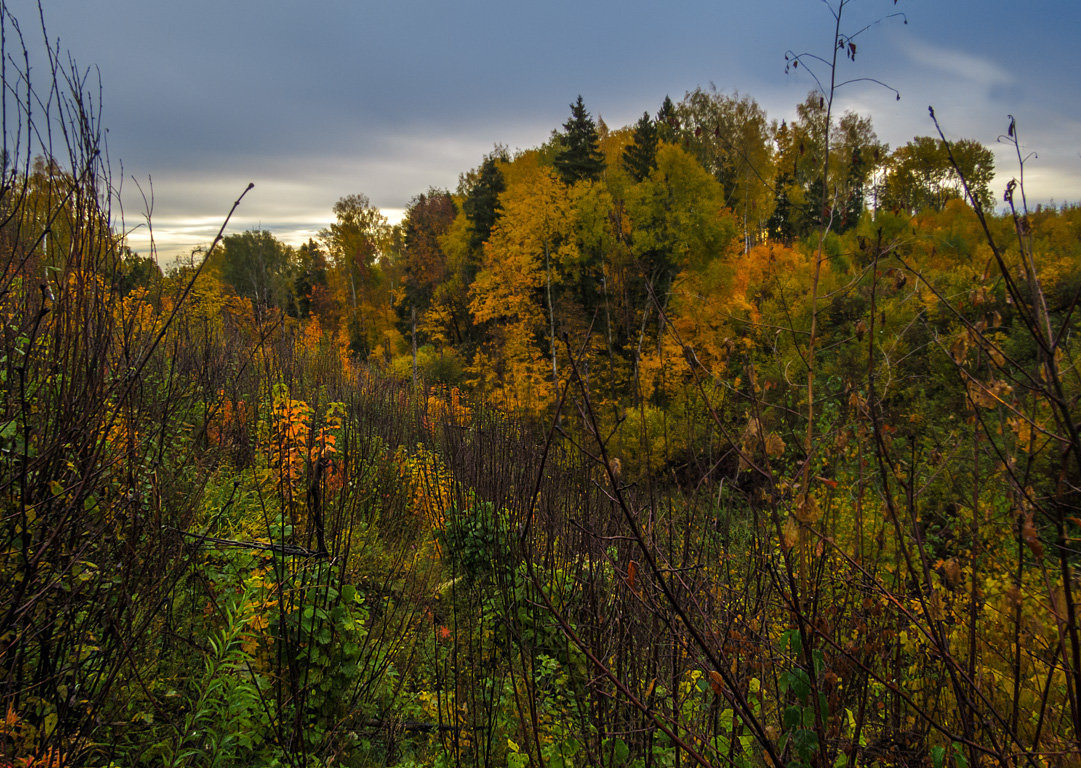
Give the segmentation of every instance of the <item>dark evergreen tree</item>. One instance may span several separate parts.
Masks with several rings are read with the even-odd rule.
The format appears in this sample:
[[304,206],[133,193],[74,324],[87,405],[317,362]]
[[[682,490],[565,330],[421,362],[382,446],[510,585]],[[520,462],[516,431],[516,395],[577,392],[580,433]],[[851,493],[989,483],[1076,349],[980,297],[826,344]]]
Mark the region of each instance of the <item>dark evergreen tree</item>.
[[623,166],[636,182],[640,181],[648,176],[652,170],[656,168],[656,153],[658,141],[658,134],[657,127],[646,112],[636,124],[632,143],[624,149],[622,160]]
[[667,94],[656,116],[656,124],[658,132],[658,138],[663,141],[670,142],[675,142],[678,132],[680,126],[675,105]]
[[840,210],[841,215],[840,220],[836,225],[836,231],[842,232],[852,228],[858,223],[865,206],[864,180],[860,172],[860,152],[858,148],[853,152],[853,160],[848,172],[845,188],[846,195],[841,203]]
[[561,135],[562,148],[555,160],[556,170],[564,183],[571,184],[581,180],[594,180],[599,178],[605,167],[604,157],[599,148],[599,140],[596,125],[586,109],[580,94],[576,102],[571,105],[571,118],[563,125],[565,133]]
[[503,175],[496,162],[497,156],[493,154],[485,158],[473,182],[469,187],[462,205],[463,211],[472,225],[471,248],[476,251],[488,240],[491,230],[501,213],[499,195],[505,190],[505,181]]
[[776,178],[776,190],[774,210],[766,225],[769,237],[787,244],[791,244],[795,234],[793,218],[793,205],[789,197],[789,187],[792,182],[792,177],[788,174],[783,172]]
[[294,283],[294,292],[300,317],[306,318],[311,315],[313,307],[313,297],[320,292],[327,293],[327,263],[326,258],[314,240],[310,240],[298,248],[296,254],[297,272]]
[[833,213],[828,201],[824,202],[824,191],[825,183],[820,175],[812,179],[806,187],[806,197],[803,205],[798,207],[795,223],[796,236],[803,237],[822,228],[830,220]]

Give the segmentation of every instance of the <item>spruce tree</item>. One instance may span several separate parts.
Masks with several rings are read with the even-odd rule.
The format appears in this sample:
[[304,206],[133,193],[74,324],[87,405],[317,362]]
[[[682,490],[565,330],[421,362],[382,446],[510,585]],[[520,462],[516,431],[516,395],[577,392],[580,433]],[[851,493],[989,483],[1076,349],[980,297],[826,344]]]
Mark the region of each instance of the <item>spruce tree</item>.
[[500,216],[501,210],[498,197],[505,189],[505,181],[503,175],[496,162],[497,156],[493,154],[485,158],[477,174],[476,180],[468,190],[463,203],[463,210],[472,225],[470,247],[477,251],[489,237],[492,228]]
[[648,177],[651,171],[656,168],[656,153],[658,141],[658,134],[656,125],[646,112],[636,124],[632,143],[625,148],[622,157],[623,166],[635,181],[639,182]]
[[675,106],[670,97],[667,94],[656,116],[656,124],[658,132],[658,138],[663,141],[670,142],[675,142],[679,129],[679,121]]
[[571,118],[563,125],[565,132],[561,137],[563,147],[555,159],[555,169],[564,183],[571,184],[583,179],[594,180],[599,178],[605,167],[604,157],[599,148],[599,140],[596,126],[584,105],[580,94],[576,102],[571,105]]

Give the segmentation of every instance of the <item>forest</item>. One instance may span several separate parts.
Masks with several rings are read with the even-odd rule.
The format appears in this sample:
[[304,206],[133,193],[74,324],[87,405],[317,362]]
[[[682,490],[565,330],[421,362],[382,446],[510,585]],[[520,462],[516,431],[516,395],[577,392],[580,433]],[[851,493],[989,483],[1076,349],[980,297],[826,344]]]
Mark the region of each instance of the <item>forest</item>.
[[[171,269],[132,251],[116,221],[114,187],[93,91],[60,54],[33,75],[14,54],[2,58],[4,143],[0,217],[0,767],[281,766],[481,766],[555,768],[1072,766],[1081,762],[1081,552],[1081,442],[1078,304],[1081,297],[1081,205],[1028,207],[1019,123],[1003,121],[1003,139],[1017,154],[1016,180],[995,191],[993,152],[975,140],[951,138],[930,113],[930,132],[894,149],[879,140],[869,117],[839,110],[831,87],[809,93],[792,122],[770,120],[751,96],[699,87],[676,101],[664,96],[633,125],[610,129],[578,98],[544,145],[512,152],[498,145],[450,189],[422,191],[395,226],[359,191],[334,205],[334,223],[298,248],[263,230],[231,232],[228,210],[214,244]],[[839,35],[832,58],[856,55]]]

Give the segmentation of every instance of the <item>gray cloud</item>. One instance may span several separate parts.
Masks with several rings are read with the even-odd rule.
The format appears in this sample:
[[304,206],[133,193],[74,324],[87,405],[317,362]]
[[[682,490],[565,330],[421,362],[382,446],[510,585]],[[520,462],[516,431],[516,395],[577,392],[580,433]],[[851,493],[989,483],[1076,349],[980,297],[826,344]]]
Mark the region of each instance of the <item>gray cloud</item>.
[[[167,4],[132,0],[43,0],[49,30],[84,65],[95,64],[101,72],[110,157],[123,161],[125,211],[135,221],[141,202],[129,177],[154,180],[154,222],[163,258],[208,241],[239,191],[254,180],[235,227],[262,226],[295,241],[323,227],[335,199],[359,191],[385,209],[402,209],[414,195],[432,186],[450,188],[497,143],[524,148],[540,143],[567,118],[570,103],[580,92],[592,112],[616,128],[699,85],[748,93],[775,118],[789,117],[814,83],[800,72],[784,76],[784,50],[822,52],[833,25],[823,4],[773,0],[731,5],[704,0],[665,4],[642,0],[513,4],[482,0],[400,0],[396,3],[219,1],[201,0]],[[1081,115],[1081,98],[1070,61],[1080,14],[1075,6],[1022,13],[1004,0],[962,0],[934,5],[868,0],[850,5],[851,30],[871,25],[859,39],[857,62],[843,62],[843,75],[880,78],[902,92],[902,102],[875,86],[856,85],[841,92],[842,105],[872,115],[878,134],[895,146],[931,130],[925,105],[935,103],[949,135],[971,137],[992,146],[1009,112],[1019,116],[1028,144],[1040,151],[1028,174],[1036,199],[1078,199],[1075,139]],[[31,29],[37,12],[35,0],[12,0],[7,6]],[[898,9],[908,14],[909,26],[895,19],[874,23]]]

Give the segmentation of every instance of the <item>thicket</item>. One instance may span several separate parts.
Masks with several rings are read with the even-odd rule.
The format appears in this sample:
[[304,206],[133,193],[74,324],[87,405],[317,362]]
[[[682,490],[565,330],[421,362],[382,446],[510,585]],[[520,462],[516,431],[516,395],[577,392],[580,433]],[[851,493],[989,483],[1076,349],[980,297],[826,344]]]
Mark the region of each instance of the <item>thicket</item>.
[[[456,197],[433,189],[418,199],[396,239],[360,195],[340,202],[337,224],[298,253],[246,272],[227,256],[260,247],[263,237],[219,238],[203,261],[167,274],[126,249],[111,210],[113,192],[87,80],[52,51],[43,94],[13,56],[4,57],[2,113],[19,117],[5,140],[0,202],[0,763],[24,766],[277,765],[669,766],[1074,765],[1081,754],[1081,668],[1076,539],[1081,532],[1076,311],[1081,291],[1081,209],[1027,211],[1020,183],[1008,187],[1005,216],[989,212],[949,141],[934,143],[966,197],[868,211],[849,165],[831,175],[829,140],[818,155],[823,171],[774,189],[773,206],[799,203],[817,225],[798,236],[770,227],[800,221],[760,209],[750,159],[710,168],[689,138],[732,137],[722,124],[704,131],[684,113],[713,99],[703,92],[616,137],[596,136],[608,166],[599,178],[559,179],[575,141],[485,160]],[[750,134],[761,124],[749,101],[732,100]],[[841,119],[839,146],[870,126]],[[830,131],[828,103],[807,102]],[[567,129],[588,119],[580,100]],[[1012,119],[1005,138],[1020,147]]]

